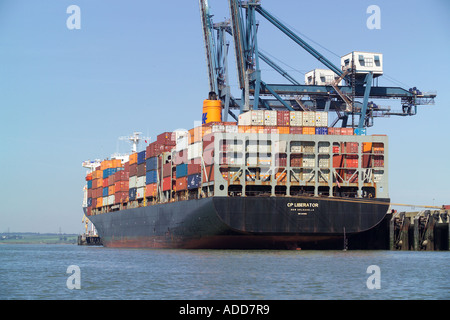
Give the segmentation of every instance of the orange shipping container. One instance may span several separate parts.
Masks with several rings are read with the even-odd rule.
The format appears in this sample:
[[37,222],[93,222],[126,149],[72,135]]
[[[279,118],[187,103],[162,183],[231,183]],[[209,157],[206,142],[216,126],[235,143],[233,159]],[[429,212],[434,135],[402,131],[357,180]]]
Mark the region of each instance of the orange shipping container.
[[278,129],[278,133],[281,134],[289,134],[290,132],[290,127],[288,126],[279,126]]
[[103,199],[104,198],[101,197],[97,198],[97,200],[96,207],[98,208],[102,207],[103,203]]
[[302,132],[302,134],[314,135],[315,133],[315,127],[303,127]]
[[115,186],[113,185],[111,186],[109,186],[108,189],[108,193],[109,195],[113,195],[115,192]]
[[130,155],[129,159],[129,163],[130,165],[133,164],[137,164],[137,153],[134,153]]

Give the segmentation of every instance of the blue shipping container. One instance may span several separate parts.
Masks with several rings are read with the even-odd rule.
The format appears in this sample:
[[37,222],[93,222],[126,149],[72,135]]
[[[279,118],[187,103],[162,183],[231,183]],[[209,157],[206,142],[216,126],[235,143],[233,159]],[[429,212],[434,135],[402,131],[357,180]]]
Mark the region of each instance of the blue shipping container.
[[92,198],[88,198],[87,202],[87,206],[90,207],[92,206]]
[[103,188],[103,197],[107,197],[108,195],[108,187],[104,187],[106,188]]
[[188,164],[184,163],[176,166],[176,178],[179,178],[184,177],[188,175]]
[[155,170],[151,170],[153,171],[147,171],[146,174],[146,184],[158,183],[157,182],[157,171]]
[[151,157],[146,160],[146,171],[157,170],[158,168],[158,157]]
[[136,198],[137,192],[137,188],[130,188],[129,191],[129,200],[135,200]]
[[139,152],[137,156],[137,164],[141,164],[145,162],[146,160],[146,152],[145,150],[140,152]]
[[88,189],[92,189],[92,180],[88,180],[90,181],[87,181],[87,187]]
[[328,133],[328,128],[326,127],[316,127],[315,130],[316,135],[327,135]]
[[201,174],[191,174],[193,175],[189,175],[187,179],[188,189],[194,189],[199,187],[201,182]]
[[117,170],[117,168],[107,168],[109,169],[104,169],[103,172],[103,179],[105,179],[109,177],[110,175],[114,174]]

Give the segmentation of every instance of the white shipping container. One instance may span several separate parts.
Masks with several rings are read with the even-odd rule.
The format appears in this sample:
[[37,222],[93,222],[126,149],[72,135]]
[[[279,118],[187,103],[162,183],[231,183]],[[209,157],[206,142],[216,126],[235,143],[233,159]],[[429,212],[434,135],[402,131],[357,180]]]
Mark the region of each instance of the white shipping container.
[[102,205],[104,206],[108,205],[108,197],[102,197]]
[[130,176],[129,179],[129,186],[130,190],[132,188],[136,188],[137,186],[137,176]]
[[314,155],[304,155],[302,159],[302,166],[306,168],[311,168],[315,167],[315,159]]
[[330,166],[330,159],[328,158],[319,158],[319,168],[329,168]]
[[315,126],[318,127],[328,127],[328,112],[315,112]]
[[302,120],[303,126],[310,127],[314,127],[316,122],[316,118],[315,113],[314,111],[307,111],[303,112],[303,122]]
[[137,187],[136,199],[142,199],[145,195],[145,187],[139,187],[138,189]]
[[267,126],[277,126],[277,111],[273,110],[265,110],[264,113],[264,125]]
[[238,126],[236,125],[226,125],[225,128],[225,132],[228,133],[238,133]]
[[139,176],[141,177],[137,177],[136,182],[136,186],[137,188],[144,187],[145,187],[146,177],[147,176]]
[[243,113],[238,116],[238,125],[247,126],[251,125],[251,111],[246,111],[248,112]]
[[251,125],[262,126],[264,125],[264,110],[252,110],[251,113]]
[[259,155],[258,162],[259,165],[268,166],[272,165],[271,164],[271,156],[269,155]]
[[303,112],[299,111],[290,111],[290,126],[302,126],[303,124]]
[[110,195],[106,198],[108,199],[107,202],[108,205],[113,205],[115,202],[115,195]]

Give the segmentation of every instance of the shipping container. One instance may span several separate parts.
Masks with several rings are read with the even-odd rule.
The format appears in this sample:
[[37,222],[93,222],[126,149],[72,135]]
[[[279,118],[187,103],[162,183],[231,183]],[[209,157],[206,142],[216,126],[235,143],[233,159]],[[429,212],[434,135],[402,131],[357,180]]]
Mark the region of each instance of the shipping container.
[[129,200],[132,201],[136,200],[137,190],[137,188],[130,188],[129,191]]
[[113,185],[111,186],[109,186],[108,189],[108,195],[113,195],[115,192],[115,186]]
[[130,165],[135,164],[137,164],[137,153],[132,153],[129,158],[129,163]]
[[123,191],[117,192],[115,194],[115,204],[124,203],[128,201],[128,196],[129,194],[128,189],[127,191]]
[[187,163],[183,163],[176,166],[176,176],[177,178],[186,177],[188,174],[188,165]]
[[163,178],[170,177],[171,177],[172,173],[172,163],[167,163],[163,165]]
[[144,187],[140,187],[136,188],[136,199],[140,199],[144,198],[145,194],[145,185]]
[[116,194],[118,192],[124,192],[124,191],[128,192],[129,186],[129,180],[125,181],[116,181],[114,186]]
[[136,187],[139,188],[145,187],[146,183],[146,175],[142,176],[138,176],[136,182]]
[[171,176],[163,178],[163,182],[162,189],[163,191],[167,191],[172,189],[172,177]]
[[315,133],[315,127],[302,127],[302,133],[306,135],[314,135]]
[[348,155],[350,154],[346,155],[346,167],[349,168],[358,168],[358,155]]
[[315,126],[318,127],[328,127],[328,112],[322,112],[316,111],[315,114]]
[[147,171],[146,174],[145,178],[146,184],[158,183],[158,172],[157,170],[153,170],[151,171]]
[[146,171],[158,170],[158,157],[151,157],[146,159]]
[[188,175],[187,180],[187,188],[190,189],[195,189],[199,187],[201,183],[201,178],[202,180],[201,174],[191,174],[193,175]]
[[147,184],[145,188],[145,196],[148,197],[156,197],[157,195],[158,189],[158,185],[155,183],[151,184]]
[[146,150],[144,150],[140,152],[137,155],[137,164],[139,165],[143,163],[145,163],[146,157]]
[[201,167],[202,167],[200,163],[201,159],[202,158],[196,158],[198,159],[194,159],[189,163],[188,164],[188,170],[187,174],[190,175],[194,174],[201,173]]
[[290,111],[277,111],[277,126],[289,126],[290,124]]
[[316,116],[314,111],[304,111],[303,114],[302,125],[305,127],[315,127],[316,121]]
[[138,177],[143,176],[145,176],[146,172],[146,163],[144,162],[145,163],[138,164],[137,167],[136,174]]
[[318,135],[328,135],[328,128],[326,127],[316,127],[315,130],[315,134]]
[[176,144],[176,133],[172,132],[166,132],[159,134],[157,137],[157,142],[160,144],[168,146],[175,146]]
[[203,175],[203,180],[202,178],[203,183],[208,182],[214,181],[214,165],[210,165],[205,167],[202,173]]
[[265,110],[264,113],[264,125],[267,126],[276,126],[277,124],[277,111],[275,110]]
[[187,190],[187,176],[185,176],[176,179],[176,184],[175,189],[177,192],[180,191]]
[[129,181],[129,186],[130,190],[132,188],[136,188],[137,186],[137,176],[133,175],[135,176],[130,176]]
[[293,127],[299,127],[303,126],[303,112],[299,111],[290,111],[290,126]]
[[137,163],[132,163],[134,164],[130,164],[129,169],[129,176],[133,176],[137,175]]

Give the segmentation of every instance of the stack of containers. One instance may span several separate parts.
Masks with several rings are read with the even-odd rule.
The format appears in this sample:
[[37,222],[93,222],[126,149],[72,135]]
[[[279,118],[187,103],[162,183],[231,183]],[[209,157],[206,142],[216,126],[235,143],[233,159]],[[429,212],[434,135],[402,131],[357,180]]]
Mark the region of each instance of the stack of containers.
[[315,115],[315,134],[320,135],[327,135],[328,133],[328,112],[317,112],[316,110]]
[[157,156],[153,156],[146,159],[146,191],[145,193],[146,197],[156,197],[158,189],[158,158]]
[[302,130],[303,124],[303,112],[299,111],[290,111],[290,133],[293,134],[303,134]]
[[145,195],[146,181],[146,150],[145,150],[143,151],[142,151],[137,154],[136,185],[136,199],[143,199]]
[[[111,176],[121,169],[121,160],[117,159],[111,160],[105,160],[101,162],[100,169],[102,172],[102,206],[111,205],[115,203],[114,180],[115,179]],[[112,182],[111,184],[110,179]]]
[[136,200],[137,190],[137,153],[134,153],[130,155],[129,160],[129,191],[128,198],[129,196],[129,201],[133,201]]
[[205,135],[203,139],[203,159],[205,167],[203,174],[203,177],[202,182],[204,183],[214,181],[214,135],[212,134],[208,134],[210,135]]
[[124,170],[117,171],[114,175],[114,182],[115,200],[115,204],[118,204],[128,202],[129,190],[129,162],[124,163]]
[[92,209],[92,172],[90,173],[88,173],[85,178],[87,182],[87,210],[86,214],[89,216],[91,215]]

